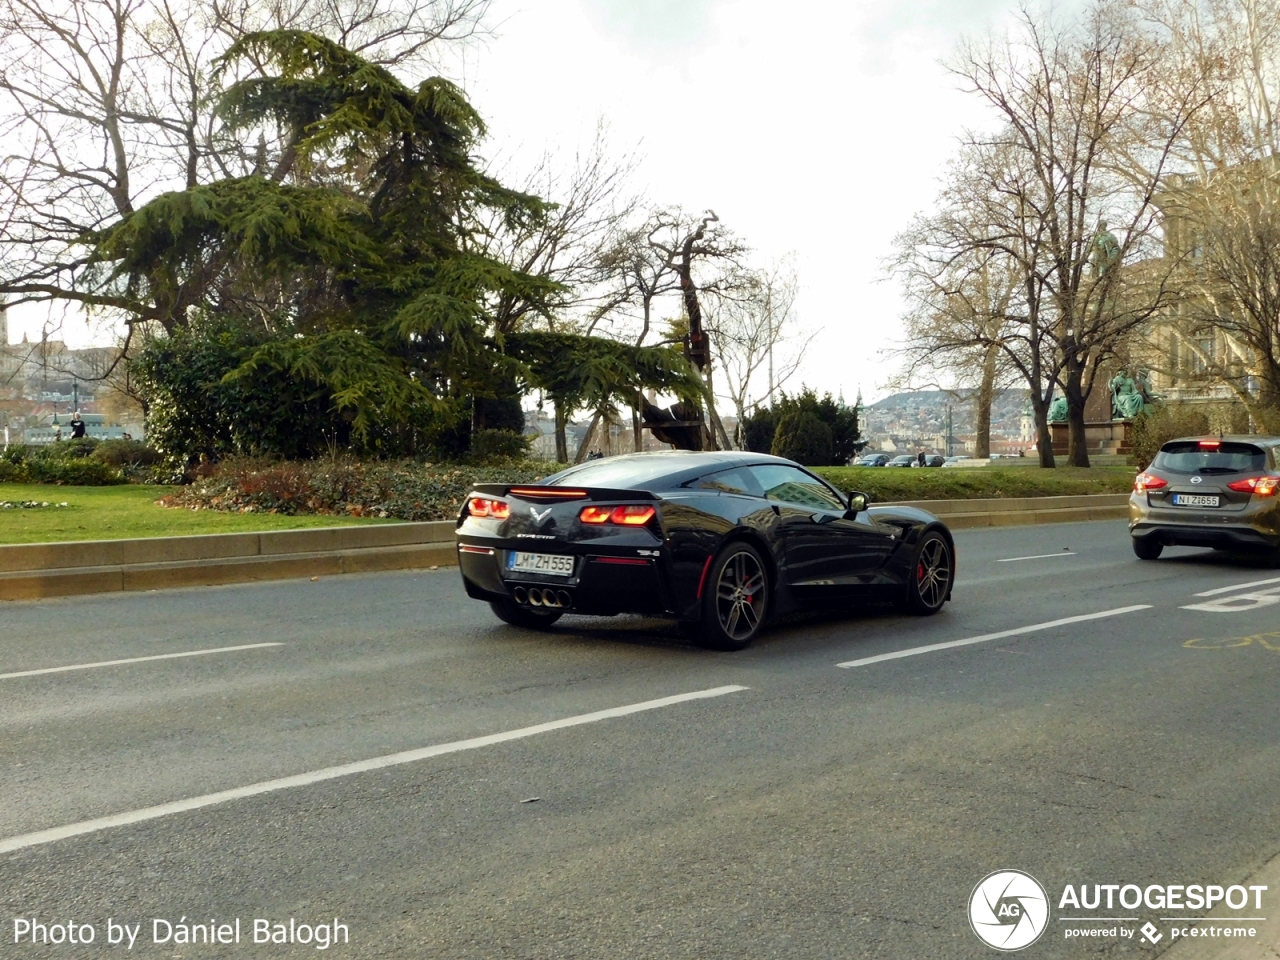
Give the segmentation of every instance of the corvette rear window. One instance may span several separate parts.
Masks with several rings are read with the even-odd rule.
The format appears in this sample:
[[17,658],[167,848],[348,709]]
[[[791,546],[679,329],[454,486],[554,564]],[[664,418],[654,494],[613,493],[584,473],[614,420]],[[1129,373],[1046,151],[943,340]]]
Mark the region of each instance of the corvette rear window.
[[1265,451],[1250,444],[1224,441],[1217,447],[1203,447],[1196,441],[1167,443],[1158,453],[1153,464],[1156,468],[1173,473],[1186,474],[1221,474],[1260,471],[1266,469],[1267,460]]
[[639,459],[606,458],[566,470],[554,483],[558,485],[617,488],[645,488],[681,469],[679,464],[673,466],[671,460],[656,458],[651,460]]

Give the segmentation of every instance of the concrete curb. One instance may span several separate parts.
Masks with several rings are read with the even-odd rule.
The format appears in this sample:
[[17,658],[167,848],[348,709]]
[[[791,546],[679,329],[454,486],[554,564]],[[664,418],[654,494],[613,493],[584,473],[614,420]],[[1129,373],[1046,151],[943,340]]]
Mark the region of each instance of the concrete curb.
[[[456,565],[452,522],[441,521],[218,535],[0,546],[0,600],[29,600],[74,595],[249,582]],[[1128,494],[1090,496],[899,502],[930,511],[954,529],[1121,519],[1128,517]]]
[[953,529],[965,529],[1019,525],[1128,519],[1129,493],[1121,494],[933,501],[906,501],[883,505],[913,506],[931,512]]
[[201,536],[0,546],[0,600],[25,600],[72,595],[210,585],[430,567],[456,563],[452,521]]

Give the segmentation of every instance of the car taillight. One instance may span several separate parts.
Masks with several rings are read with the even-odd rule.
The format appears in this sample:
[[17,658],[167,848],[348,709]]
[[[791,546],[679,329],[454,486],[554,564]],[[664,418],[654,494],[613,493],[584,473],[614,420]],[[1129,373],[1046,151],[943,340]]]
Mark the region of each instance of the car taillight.
[[473,497],[468,502],[468,515],[481,518],[488,517],[501,520],[509,519],[510,513],[510,505],[504,501]]
[[1275,495],[1280,484],[1280,477],[1253,477],[1227,483],[1228,488],[1234,491],[1251,493],[1255,495],[1265,497]]
[[580,513],[579,518],[583,523],[594,524],[605,524],[609,521],[612,510],[608,507],[599,507],[591,506],[583,509]]
[[579,515],[581,522],[589,524],[602,524],[609,523],[630,526],[642,526],[650,522],[656,514],[656,508],[650,505],[625,505],[616,507],[592,506],[583,508]]
[[1137,475],[1135,479],[1134,488],[1135,492],[1143,492],[1148,490],[1159,489],[1168,485],[1166,480],[1157,476],[1145,472]]
[[656,510],[653,506],[645,505],[628,505],[615,508],[611,516],[611,523],[622,525],[641,526],[646,524],[656,515]]

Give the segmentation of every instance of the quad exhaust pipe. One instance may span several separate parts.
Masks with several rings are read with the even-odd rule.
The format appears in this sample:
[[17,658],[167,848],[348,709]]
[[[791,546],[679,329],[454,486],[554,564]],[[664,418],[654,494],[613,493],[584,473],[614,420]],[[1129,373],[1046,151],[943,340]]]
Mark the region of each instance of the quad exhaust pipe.
[[545,589],[535,587],[529,588],[518,586],[513,589],[513,596],[517,603],[538,607],[558,609],[571,607],[572,597],[565,589],[557,591],[549,588]]

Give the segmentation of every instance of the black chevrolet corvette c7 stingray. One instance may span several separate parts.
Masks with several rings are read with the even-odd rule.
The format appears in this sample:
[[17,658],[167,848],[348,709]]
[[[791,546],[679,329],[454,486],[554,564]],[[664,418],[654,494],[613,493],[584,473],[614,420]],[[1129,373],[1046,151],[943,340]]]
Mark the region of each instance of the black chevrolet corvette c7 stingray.
[[567,612],[597,615],[636,613],[678,619],[705,646],[733,651],[749,644],[771,616],[821,605],[852,607],[860,601],[890,601],[918,615],[936,614],[950,597],[955,569],[955,547],[949,530],[930,513],[906,506],[869,506],[865,493],[842,494],[797,464],[777,457],[750,453],[669,451],[620,456],[573,466],[534,484],[476,484],[458,517],[456,536],[460,570],[469,596],[489,602],[497,617],[517,626],[546,628]]

